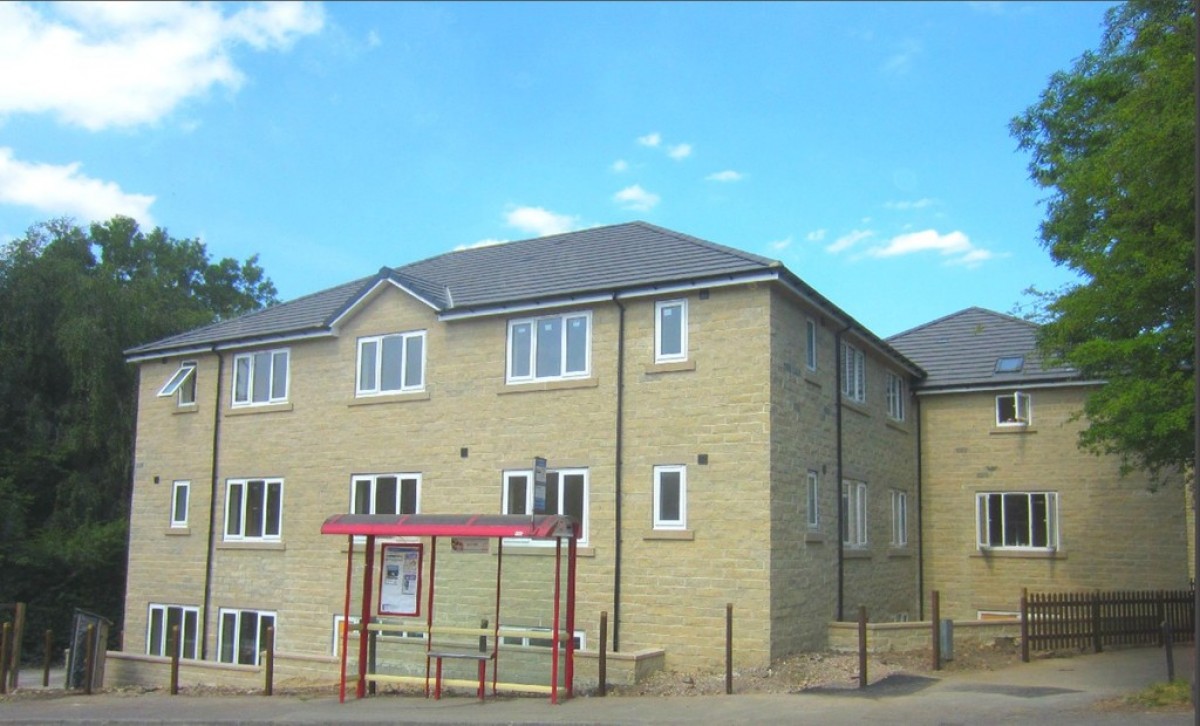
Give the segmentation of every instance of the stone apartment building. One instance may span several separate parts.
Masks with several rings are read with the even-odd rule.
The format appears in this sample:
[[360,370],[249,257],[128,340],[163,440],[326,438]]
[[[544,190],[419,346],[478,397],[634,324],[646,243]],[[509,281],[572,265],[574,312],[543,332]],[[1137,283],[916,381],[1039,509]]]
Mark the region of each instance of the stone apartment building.
[[[342,605],[347,541],[319,535],[324,518],[337,513],[533,513],[532,460],[548,460],[547,512],[575,516],[581,524],[577,630],[583,651],[596,650],[600,612],[610,614],[609,651],[663,650],[667,668],[714,667],[723,661],[725,604],[736,608],[735,660],[756,666],[788,653],[825,647],[827,623],[866,605],[874,620],[915,619],[919,614],[917,501],[918,429],[910,392],[923,371],[777,262],[640,222],[444,254],[127,351],[140,376],[123,652],[153,661],[166,654],[166,628],[181,625],[183,657],[238,666],[255,665],[266,627],[274,627],[277,651],[335,675],[335,631]],[[494,557],[462,558],[441,618],[469,623],[487,610]],[[505,577],[517,583],[515,620],[547,623],[544,603],[520,596],[522,576],[535,577],[547,549],[516,541],[505,545]]]
[[920,413],[922,483],[923,590],[939,590],[943,617],[967,619],[1017,613],[1022,587],[1041,592],[1104,589],[1179,589],[1189,584],[1186,501],[1179,481],[1156,484],[1137,472],[1121,477],[1118,458],[1096,456],[1077,449],[1076,440],[1084,422],[1074,417],[1098,382],[1083,380],[1074,369],[1044,366],[1036,353],[1035,324],[980,308],[969,308],[889,338],[890,343],[927,372],[916,389]]

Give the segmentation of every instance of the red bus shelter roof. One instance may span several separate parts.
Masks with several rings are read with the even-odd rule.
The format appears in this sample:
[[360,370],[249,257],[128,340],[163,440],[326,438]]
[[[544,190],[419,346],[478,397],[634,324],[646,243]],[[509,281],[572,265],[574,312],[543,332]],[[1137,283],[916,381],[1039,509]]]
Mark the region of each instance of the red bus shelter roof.
[[322,534],[400,536],[506,537],[539,539],[578,538],[579,530],[573,517],[558,515],[441,514],[336,514],[327,518],[320,529]]

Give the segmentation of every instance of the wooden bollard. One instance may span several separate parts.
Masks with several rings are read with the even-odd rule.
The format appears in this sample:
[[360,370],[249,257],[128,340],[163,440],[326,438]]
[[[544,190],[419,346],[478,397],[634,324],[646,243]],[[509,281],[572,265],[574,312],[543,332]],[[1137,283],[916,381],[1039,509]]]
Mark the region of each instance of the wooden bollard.
[[85,670],[84,679],[85,695],[92,695],[93,683],[93,667],[95,655],[95,626],[92,624],[87,624],[85,634]]
[[600,639],[599,648],[598,670],[599,686],[598,695],[602,697],[606,696],[607,662],[607,643],[608,615],[607,611],[602,611],[600,620],[599,641]]
[[268,627],[266,631],[265,670],[265,680],[264,695],[269,696],[273,695],[274,657],[274,627]]
[[53,635],[52,630],[47,629],[44,634],[44,651],[43,664],[42,687],[49,688],[49,678],[53,654]]
[[859,606],[858,629],[859,680],[860,680],[859,688],[864,688],[868,685],[867,641],[867,610],[864,604]]
[[727,603],[726,608],[726,620],[725,649],[726,660],[725,689],[727,695],[733,693],[733,666],[732,662],[733,658],[732,636],[733,618],[733,603]]
[[0,629],[0,694],[7,694],[9,656],[8,658],[10,640],[12,636],[12,624],[6,621]]
[[932,667],[935,672],[941,669],[941,639],[940,616],[940,595],[939,591],[935,590],[931,594],[931,606],[932,628],[931,638],[932,642]]
[[174,624],[171,628],[170,640],[169,645],[171,661],[170,666],[170,695],[177,695],[179,688],[179,626]]

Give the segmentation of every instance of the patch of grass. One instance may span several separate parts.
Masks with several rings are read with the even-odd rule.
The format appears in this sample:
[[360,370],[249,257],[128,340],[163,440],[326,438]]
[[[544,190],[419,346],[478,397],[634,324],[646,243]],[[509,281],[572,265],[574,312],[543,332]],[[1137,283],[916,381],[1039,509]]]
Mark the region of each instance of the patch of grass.
[[1187,707],[1191,706],[1190,682],[1183,680],[1177,680],[1170,682],[1153,684],[1139,692],[1126,697],[1126,702],[1130,705],[1143,708],[1166,708]]

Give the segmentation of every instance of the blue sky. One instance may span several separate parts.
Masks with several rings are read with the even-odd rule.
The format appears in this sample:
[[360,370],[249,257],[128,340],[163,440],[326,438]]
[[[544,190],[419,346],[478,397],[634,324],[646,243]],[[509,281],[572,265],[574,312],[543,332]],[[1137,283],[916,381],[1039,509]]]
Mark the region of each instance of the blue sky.
[[0,3],[0,242],[11,240],[39,221],[67,215],[82,224],[125,213],[180,238],[200,238],[214,257],[257,255],[284,300],[454,249],[638,219],[778,259],[873,331],[887,336],[972,305],[1010,312],[1030,285],[1052,289],[1073,280],[1037,243],[1045,193],[1034,187],[1007,123],[1038,99],[1050,76],[1099,43],[1107,2],[600,3],[347,3],[326,4]]

